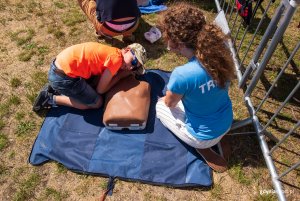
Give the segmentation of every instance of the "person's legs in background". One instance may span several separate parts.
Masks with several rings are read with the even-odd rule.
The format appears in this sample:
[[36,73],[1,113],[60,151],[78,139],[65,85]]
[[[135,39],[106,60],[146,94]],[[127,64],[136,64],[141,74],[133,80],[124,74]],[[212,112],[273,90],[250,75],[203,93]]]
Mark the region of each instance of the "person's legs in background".
[[94,0],[78,0],[79,5],[85,14],[93,25],[97,36],[100,37],[104,34],[102,33],[101,32],[101,28],[103,24],[102,23],[98,21],[96,14],[96,1]]
[[137,29],[139,25],[139,21],[141,20],[137,19],[137,21],[133,27],[126,31],[127,32],[122,33],[123,37],[123,39],[122,39],[124,42],[131,43],[135,41],[135,35],[134,37],[133,32]]
[[[119,35],[123,35],[123,41],[126,42],[134,42],[135,38],[133,34],[133,33],[137,28],[139,24],[139,20],[137,20],[137,21],[133,27],[123,32],[115,32],[106,28],[103,24],[105,24],[98,21],[96,13],[96,1],[94,0],[78,0],[79,5],[83,11],[86,15],[93,25],[95,29],[97,37],[106,37],[106,39],[113,39],[111,38]],[[115,21],[119,21],[123,19],[119,19]]]

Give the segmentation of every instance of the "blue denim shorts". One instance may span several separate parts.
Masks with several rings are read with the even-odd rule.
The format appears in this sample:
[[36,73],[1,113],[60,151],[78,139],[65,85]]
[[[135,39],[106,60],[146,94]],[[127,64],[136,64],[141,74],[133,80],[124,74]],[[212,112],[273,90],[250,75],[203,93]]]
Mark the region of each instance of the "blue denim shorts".
[[53,89],[61,94],[69,97],[81,103],[86,105],[91,106],[95,105],[98,101],[100,97],[100,95],[88,84],[87,83],[85,79],[80,77],[76,78],[73,78],[66,75],[63,75],[55,73],[56,65],[54,64],[55,60],[50,64],[50,69],[48,73],[48,79],[50,84]]

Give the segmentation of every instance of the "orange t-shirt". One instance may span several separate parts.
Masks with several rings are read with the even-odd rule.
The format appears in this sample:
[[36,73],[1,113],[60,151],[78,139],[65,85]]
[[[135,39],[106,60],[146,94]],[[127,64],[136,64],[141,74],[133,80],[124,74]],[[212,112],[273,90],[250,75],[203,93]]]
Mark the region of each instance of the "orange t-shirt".
[[106,68],[109,69],[112,75],[115,75],[120,68],[123,61],[123,57],[120,49],[113,47],[108,46],[95,42],[88,42],[86,43],[78,44],[67,48],[57,55],[56,60],[59,66],[65,73],[67,75],[71,77],[81,77],[87,79],[94,75],[101,75]]

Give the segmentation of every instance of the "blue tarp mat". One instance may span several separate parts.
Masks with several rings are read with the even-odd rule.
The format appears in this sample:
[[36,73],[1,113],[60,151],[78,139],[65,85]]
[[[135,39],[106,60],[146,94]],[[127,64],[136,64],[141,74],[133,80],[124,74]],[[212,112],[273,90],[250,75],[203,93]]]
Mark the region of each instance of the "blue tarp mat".
[[148,121],[145,129],[141,131],[112,131],[105,128],[102,122],[103,109],[95,110],[87,110],[83,111],[67,107],[62,107],[52,108],[48,113],[34,144],[28,161],[33,165],[39,165],[51,160],[56,161],[62,164],[70,170],[82,173],[102,176],[115,177],[127,180],[134,180],[154,184],[181,187],[192,187],[201,186],[208,187],[212,185],[212,171],[194,149],[188,146],[177,138],[167,129],[166,129],[155,116],[155,105],[158,98],[164,95],[165,87],[171,73],[155,70],[148,70],[146,74],[140,78],[150,83],[151,87],[151,102]]
[[139,8],[141,13],[144,14],[149,14],[157,12],[163,11],[167,9],[167,6],[163,5],[150,5],[142,7],[140,6]]
[[163,5],[160,5],[166,0],[150,0],[148,5],[146,6],[139,6],[140,12],[143,14],[147,14],[163,11],[167,9],[167,6]]

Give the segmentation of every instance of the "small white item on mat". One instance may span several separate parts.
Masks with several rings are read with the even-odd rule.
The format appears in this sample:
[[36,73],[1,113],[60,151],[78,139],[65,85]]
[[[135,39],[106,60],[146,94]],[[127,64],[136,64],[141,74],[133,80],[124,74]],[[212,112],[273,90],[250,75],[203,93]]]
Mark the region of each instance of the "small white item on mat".
[[159,39],[159,37],[160,39],[162,35],[160,30],[156,27],[152,27],[149,31],[144,33],[144,37],[150,42],[153,43]]

